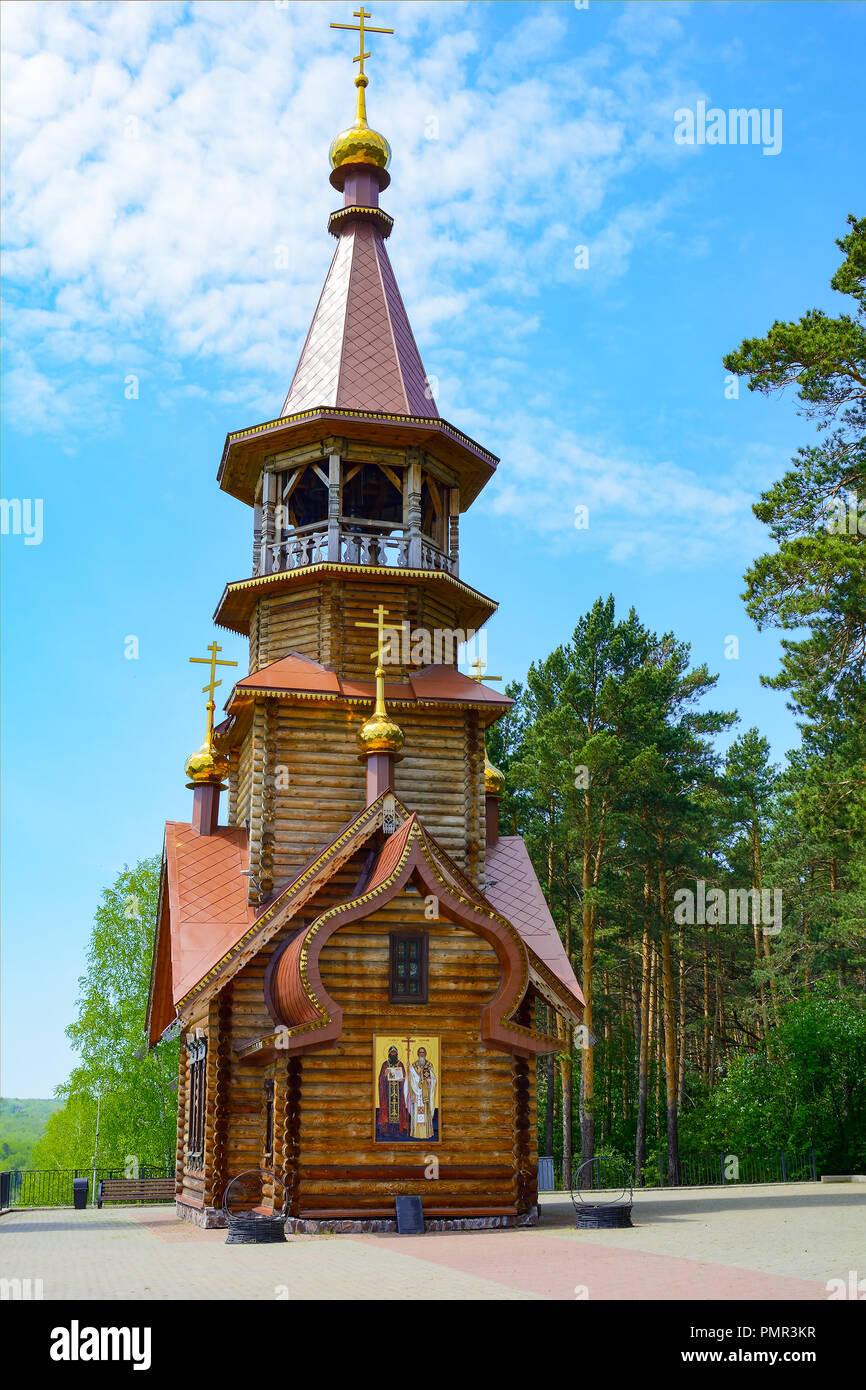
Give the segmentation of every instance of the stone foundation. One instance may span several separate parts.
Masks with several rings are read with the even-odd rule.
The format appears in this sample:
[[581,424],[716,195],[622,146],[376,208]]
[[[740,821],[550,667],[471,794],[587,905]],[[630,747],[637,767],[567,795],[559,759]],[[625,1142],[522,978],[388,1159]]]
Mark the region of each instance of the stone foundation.
[[176,1204],[176,1213],[179,1218],[190,1223],[206,1229],[225,1228],[227,1223],[222,1209],[209,1207],[198,1208],[177,1199]]
[[[287,1235],[397,1233],[397,1219],[359,1217],[355,1218],[315,1219],[300,1217],[287,1217],[285,1224]],[[528,1212],[517,1215],[475,1217],[425,1218],[425,1233],[475,1230],[512,1229],[539,1225],[540,1209],[534,1205]],[[196,1207],[178,1200],[176,1204],[176,1213],[180,1219],[205,1229],[226,1229],[227,1223],[222,1208]]]
[[[369,1218],[312,1219],[301,1217],[289,1217],[286,1221],[286,1233],[311,1235],[332,1234],[397,1233],[397,1219]],[[474,1217],[432,1218],[425,1219],[425,1233],[476,1230],[488,1230],[536,1226],[539,1222],[539,1209],[534,1207],[528,1212],[518,1215]]]

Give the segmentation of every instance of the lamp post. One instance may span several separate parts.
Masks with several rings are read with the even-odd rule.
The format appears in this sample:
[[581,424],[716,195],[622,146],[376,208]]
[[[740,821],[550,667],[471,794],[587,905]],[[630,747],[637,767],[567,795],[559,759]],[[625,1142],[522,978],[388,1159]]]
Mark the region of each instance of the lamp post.
[[96,1129],[94,1151],[92,1163],[92,1180],[91,1205],[95,1207],[97,1203],[97,1177],[96,1179],[99,1133],[101,1100],[102,1090],[96,1091],[97,1105]]

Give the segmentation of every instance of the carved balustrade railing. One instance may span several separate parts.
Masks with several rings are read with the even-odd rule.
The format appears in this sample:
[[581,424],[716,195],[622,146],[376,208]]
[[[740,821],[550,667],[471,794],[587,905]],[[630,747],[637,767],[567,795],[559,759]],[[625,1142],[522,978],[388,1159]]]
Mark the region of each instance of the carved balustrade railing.
[[355,518],[342,518],[333,529],[326,521],[296,528],[275,539],[271,539],[261,546],[253,574],[284,572],[331,560],[349,564],[403,568],[412,567],[413,549],[420,560],[421,568],[453,573],[455,569],[452,559],[428,537],[418,534],[413,538],[408,527],[390,526]]

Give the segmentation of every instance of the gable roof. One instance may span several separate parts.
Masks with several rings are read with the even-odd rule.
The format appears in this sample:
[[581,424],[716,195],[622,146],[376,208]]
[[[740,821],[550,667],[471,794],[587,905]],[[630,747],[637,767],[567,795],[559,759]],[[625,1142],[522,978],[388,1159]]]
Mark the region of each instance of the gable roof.
[[485,893],[488,900],[514,923],[526,943],[562,984],[583,1003],[583,995],[541,888],[524,841],[520,836],[499,837],[495,845],[487,847]]
[[350,219],[340,232],[338,243],[281,415],[286,416],[317,407],[365,410],[439,419],[437,411],[379,227],[369,220]]
[[390,803],[401,820],[394,832],[386,836],[353,902],[376,898],[387,886],[413,837],[436,877],[466,912],[505,922],[527,950],[531,976],[537,985],[573,1014],[584,1001],[547,908],[523,842],[517,836],[498,841],[507,851],[488,850],[488,873],[493,882],[487,893],[482,893],[447,855],[415,813],[411,814],[393,794],[385,794],[346,824],[338,835],[288,884],[278,889],[258,912],[248,901],[248,851],[246,830],[221,826],[213,836],[202,836],[188,824],[170,822],[166,827],[163,878],[164,907],[155,944],[148,1019],[149,1040],[155,1043],[169,1022],[219,980],[227,981],[303,908],[353,854],[381,827],[386,803]]
[[[247,901],[249,856],[245,829],[221,826],[213,836],[201,836],[190,824],[167,822],[161,884],[161,906],[154,949],[147,1025],[150,1044],[154,1044],[177,1014],[224,973],[231,975],[241,968],[285,921],[305,903],[381,824],[384,796],[349,821],[332,841],[288,884],[280,886],[258,910]],[[166,1017],[169,999],[174,1006]]]

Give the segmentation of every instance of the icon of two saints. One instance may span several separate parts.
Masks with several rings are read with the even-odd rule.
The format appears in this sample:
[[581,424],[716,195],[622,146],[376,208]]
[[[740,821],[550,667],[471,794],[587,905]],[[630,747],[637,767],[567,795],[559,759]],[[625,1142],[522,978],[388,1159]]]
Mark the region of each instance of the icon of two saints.
[[418,1045],[415,1060],[405,1064],[396,1045],[392,1043],[378,1071],[375,1135],[377,1141],[396,1142],[417,1140],[438,1141],[439,1118],[437,1106],[437,1073],[427,1047]]

